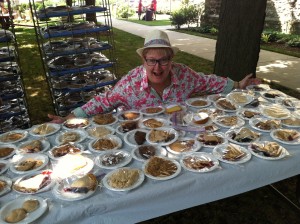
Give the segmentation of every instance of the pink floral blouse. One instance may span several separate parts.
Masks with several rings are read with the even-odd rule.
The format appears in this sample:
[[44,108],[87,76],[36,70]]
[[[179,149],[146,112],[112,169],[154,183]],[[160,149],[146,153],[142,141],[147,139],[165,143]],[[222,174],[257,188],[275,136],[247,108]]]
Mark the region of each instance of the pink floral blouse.
[[142,65],[132,70],[125,76],[110,90],[105,93],[96,96],[84,105],[72,111],[77,117],[85,117],[97,114],[111,111],[116,108],[121,107],[126,110],[131,109],[140,109],[147,106],[164,105],[176,102],[183,102],[191,96],[192,94],[199,93],[206,95],[218,93],[227,93],[231,91],[233,87],[233,81],[228,78],[221,77],[214,75],[205,75],[202,73],[197,73],[185,65],[176,63],[173,62],[171,72],[171,85],[165,89],[161,98],[156,92],[156,91],[149,86],[145,69]]

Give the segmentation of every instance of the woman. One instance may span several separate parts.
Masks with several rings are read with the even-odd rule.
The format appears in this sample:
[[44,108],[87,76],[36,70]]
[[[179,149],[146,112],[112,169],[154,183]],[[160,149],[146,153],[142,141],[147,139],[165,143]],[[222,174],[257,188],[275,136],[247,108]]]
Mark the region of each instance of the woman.
[[258,80],[251,78],[252,74],[247,75],[244,79],[239,82],[235,82],[228,78],[221,77],[214,75],[206,75],[196,72],[184,65],[173,62],[172,59],[179,49],[176,47],[171,46],[168,36],[164,31],[158,30],[154,30],[148,34],[145,40],[143,48],[139,48],[137,52],[142,58],[143,64],[132,70],[125,76],[109,91],[104,94],[96,96],[84,105],[74,110],[65,118],[57,116],[47,115],[56,123],[61,123],[66,119],[76,117],[88,117],[96,114],[109,112],[116,108],[121,107],[125,109],[139,109],[147,106],[164,105],[177,102],[183,102],[194,94],[205,94],[228,93],[235,88],[244,88],[248,85]]

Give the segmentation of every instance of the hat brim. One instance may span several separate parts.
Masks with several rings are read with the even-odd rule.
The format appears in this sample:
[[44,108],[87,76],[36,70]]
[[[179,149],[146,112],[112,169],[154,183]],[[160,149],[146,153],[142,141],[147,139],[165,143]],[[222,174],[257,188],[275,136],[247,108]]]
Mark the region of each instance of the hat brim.
[[136,52],[142,57],[143,55],[142,54],[144,50],[144,49],[155,48],[171,48],[173,52],[174,56],[179,50],[179,48],[175,47],[170,47],[163,45],[151,45],[151,47],[145,47],[137,49]]

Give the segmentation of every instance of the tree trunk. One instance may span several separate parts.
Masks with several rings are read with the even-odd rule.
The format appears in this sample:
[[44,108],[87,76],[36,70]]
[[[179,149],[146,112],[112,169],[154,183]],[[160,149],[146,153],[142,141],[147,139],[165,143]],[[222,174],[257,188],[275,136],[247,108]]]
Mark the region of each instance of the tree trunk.
[[[86,21],[97,22],[96,19],[96,13],[88,13],[90,14],[86,14]],[[90,5],[95,6],[95,0],[85,0],[86,4],[86,5]]]
[[267,0],[222,0],[221,4],[220,15],[218,41],[217,39],[216,49],[214,71],[215,74],[229,77],[234,80],[241,80],[247,74],[252,73],[255,75],[259,55],[261,34],[263,30],[264,24],[266,5]]

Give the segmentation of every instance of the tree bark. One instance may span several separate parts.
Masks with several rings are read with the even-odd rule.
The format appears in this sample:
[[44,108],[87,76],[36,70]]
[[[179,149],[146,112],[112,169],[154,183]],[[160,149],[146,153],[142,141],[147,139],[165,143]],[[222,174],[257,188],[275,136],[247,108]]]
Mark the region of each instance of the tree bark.
[[[88,13],[90,14],[86,14],[86,21],[95,22],[95,23],[97,22],[96,19],[96,13]],[[95,6],[95,0],[85,0],[86,4],[86,5],[90,5]]]
[[215,59],[214,69],[214,73],[218,75],[229,77],[234,80],[241,80],[247,74],[252,73],[255,75],[260,49],[260,44],[261,34],[263,30],[264,24],[266,5],[267,0],[222,0],[221,5],[220,14],[218,39],[217,39]]

